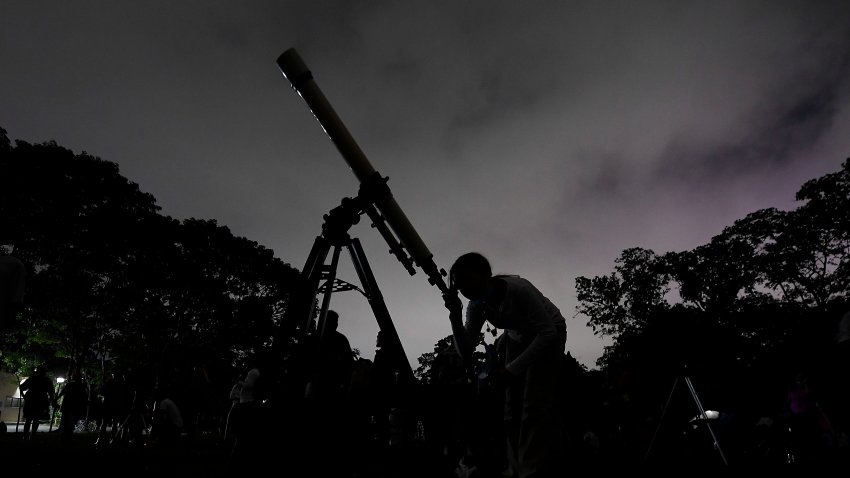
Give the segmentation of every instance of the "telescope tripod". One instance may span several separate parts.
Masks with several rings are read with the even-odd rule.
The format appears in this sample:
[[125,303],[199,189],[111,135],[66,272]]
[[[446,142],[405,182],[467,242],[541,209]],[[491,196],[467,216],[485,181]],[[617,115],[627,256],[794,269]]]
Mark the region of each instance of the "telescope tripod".
[[[319,235],[315,241],[303,273],[311,283],[319,284],[324,279],[324,284],[315,288],[317,293],[323,294],[317,329],[320,345],[324,337],[324,327],[332,293],[356,289],[351,285],[337,280],[337,270],[341,251],[344,247],[348,252],[361,284],[363,295],[367,298],[380,329],[387,343],[397,354],[396,358],[406,378],[413,379],[413,373],[384,300],[359,240],[349,237],[332,242]],[[324,264],[332,248],[330,264]]]
[[[360,190],[355,198],[343,198],[342,204],[325,216],[322,233],[316,240],[301,275],[299,290],[287,311],[296,320],[286,320],[286,326],[300,325],[300,339],[295,343],[317,352],[323,350],[324,330],[331,296],[334,291],[358,289],[336,278],[341,249],[348,250],[364,290],[359,290],[368,300],[380,328],[383,343],[381,347],[393,370],[395,386],[406,390],[396,393],[408,399],[414,399],[415,378],[378,286],[359,241],[349,236],[348,231],[365,213],[389,246],[391,252],[412,276],[418,267],[426,274],[429,284],[437,286],[444,294],[450,291],[444,280],[446,273],[435,264],[433,256],[416,230],[392,195],[385,178],[376,171],[347,129],[314,80],[312,73],[294,49],[290,48],[277,58],[277,63],[281,71],[308,106],[360,183]],[[318,340],[306,336],[311,333],[317,304],[317,294],[324,293],[316,333]],[[328,255],[332,256],[330,264],[326,265]]]
[[[392,351],[391,356],[400,371],[401,379],[414,381],[414,375],[383,297],[360,242],[357,238],[351,238],[347,231],[358,222],[361,214],[366,213],[372,220],[375,227],[384,234],[386,229],[383,218],[368,201],[363,199],[363,188],[356,198],[344,198],[341,205],[333,209],[326,215],[321,236],[317,236],[301,274],[309,290],[306,304],[306,321],[301,329],[303,337],[309,332],[315,311],[314,307],[319,293],[323,295],[316,327],[318,349],[322,349],[325,335],[324,330],[331,299],[333,293],[348,290],[358,290],[367,298],[383,337],[386,349]],[[342,248],[347,250],[363,290],[336,278]],[[391,252],[397,255],[401,253],[394,243]],[[331,258],[329,265],[327,262],[329,254]]]
[[[387,184],[388,178],[382,177],[371,164],[316,83],[312,73],[294,49],[290,48],[278,57],[277,64],[292,86],[307,103],[311,111],[360,182],[360,189],[356,197],[343,199],[342,204],[326,215],[321,237],[317,238],[302,274],[307,281],[309,301],[298,304],[294,313],[308,316],[301,335],[306,335],[312,323],[315,302],[322,279],[327,279],[323,288],[324,296],[318,326],[320,348],[329,301],[334,288],[340,248],[348,249],[355,267],[386,343],[393,351],[390,356],[397,358],[402,379],[414,379],[413,374],[383,299],[359,242],[348,236],[348,231],[364,213],[370,217],[372,223],[390,247],[390,253],[396,256],[412,276],[415,272],[414,264],[424,271],[430,283],[445,293],[449,290],[443,279],[446,273],[437,267],[429,250],[394,198]],[[326,268],[325,262],[332,246],[334,250],[330,266]]]
[[675,379],[652,439],[643,459],[648,460],[651,454],[660,430],[663,424],[674,395],[678,387],[680,382],[685,384],[697,408],[698,412],[697,419],[702,420],[710,434],[713,447],[717,450],[724,465],[729,465],[726,457],[711,426],[705,410],[698,396],[691,380],[687,374],[684,373]]

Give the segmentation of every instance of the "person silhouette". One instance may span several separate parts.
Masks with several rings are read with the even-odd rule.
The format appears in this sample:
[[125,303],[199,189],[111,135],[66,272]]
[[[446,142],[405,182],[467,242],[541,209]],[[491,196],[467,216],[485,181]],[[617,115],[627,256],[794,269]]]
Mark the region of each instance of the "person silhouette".
[[234,437],[234,425],[236,420],[237,412],[236,410],[240,402],[240,398],[244,384],[244,380],[238,379],[235,382],[230,391],[229,396],[230,407],[227,412],[224,429],[223,440],[226,445],[232,449]]
[[24,399],[23,413],[24,417],[23,440],[31,440],[33,435],[37,430],[40,421],[45,420],[50,418],[49,411],[50,404],[55,402],[55,394],[51,380],[47,377],[45,369],[42,367],[35,368],[34,375],[25,380],[19,387]]
[[349,442],[351,438],[349,391],[354,364],[354,355],[349,342],[345,335],[338,331],[339,315],[336,311],[328,310],[325,318],[318,331],[319,336],[314,338],[313,345],[317,347],[311,378],[305,390],[305,402],[307,413],[311,418],[313,424],[305,430],[305,442],[320,444],[315,450],[324,449],[338,450],[343,454],[339,460],[322,460],[321,456],[312,456],[311,460],[322,468],[321,474],[331,476],[341,473],[344,467],[351,466]]
[[154,444],[163,451],[173,451],[177,446],[185,426],[183,415],[180,408],[174,398],[176,395],[176,387],[169,385],[156,389],[152,416],[151,435]]
[[310,392],[315,395],[321,400],[339,404],[346,396],[354,365],[354,357],[349,341],[345,335],[338,331],[339,315],[335,310],[328,310],[326,317],[323,331],[320,337],[318,352],[317,370],[312,385],[314,389]]
[[373,404],[377,421],[383,427],[386,423],[391,409],[400,405],[400,399],[399,380],[400,374],[396,356],[386,342],[384,331],[379,331],[376,338],[376,349],[374,358],[372,374],[375,394]]
[[398,444],[400,436],[397,432],[394,438],[392,431],[394,427],[398,433],[403,428],[391,426],[410,408],[408,392],[403,381],[398,352],[386,338],[385,332],[379,331],[376,338],[376,348],[372,370],[374,398],[372,404],[376,438],[380,447],[388,447],[392,441]]
[[259,470],[270,457],[268,450],[268,434],[263,422],[264,416],[268,409],[264,402],[269,398],[268,360],[261,354],[257,354],[248,366],[248,371],[242,381],[239,390],[239,401],[232,411],[229,418],[228,429],[230,451],[229,464],[234,467],[255,469]]
[[[518,478],[549,476],[557,476],[564,469],[560,459],[564,452],[560,411],[557,405],[557,392],[561,375],[560,369],[566,341],[566,322],[559,309],[528,280],[517,275],[493,275],[489,261],[479,253],[472,252],[461,255],[450,268],[450,290],[443,295],[445,305],[448,310],[455,346],[465,362],[470,361],[481,329],[485,321],[496,327],[505,330],[505,363],[491,368],[490,377],[492,382],[505,388],[505,418],[509,473]],[[457,291],[469,300],[466,311],[466,322],[462,322],[462,307]]]
[[78,372],[73,372],[56,398],[57,400],[62,399],[61,407],[60,436],[65,441],[70,439],[78,422],[85,418],[86,410],[89,397],[87,384],[83,380],[82,375]]
[[[836,427],[846,440],[850,440],[850,311],[844,313],[839,322],[835,345],[834,344],[830,366],[832,373],[833,401],[835,405],[832,411]],[[845,449],[845,454],[850,455],[850,450]]]
[[127,379],[127,397],[129,401],[127,408],[128,412],[122,421],[119,430],[118,441],[123,444],[139,448],[143,448],[145,444],[144,431],[148,426],[148,422],[152,390],[152,379],[142,368],[131,368],[126,375]]
[[[102,412],[101,421],[99,425],[98,436],[95,445],[101,446],[114,443],[118,435],[121,422],[129,413],[130,395],[125,378],[123,373],[118,373],[112,372],[104,382],[101,388],[102,403],[101,408]],[[109,438],[107,441],[107,429],[109,429]]]
[[828,436],[831,425],[824,414],[820,404],[821,394],[816,382],[810,381],[810,373],[804,365],[795,365],[792,369],[792,376],[787,389],[787,403],[789,438],[791,443],[789,459],[798,464],[810,464],[819,462],[825,458],[826,441],[824,437]]

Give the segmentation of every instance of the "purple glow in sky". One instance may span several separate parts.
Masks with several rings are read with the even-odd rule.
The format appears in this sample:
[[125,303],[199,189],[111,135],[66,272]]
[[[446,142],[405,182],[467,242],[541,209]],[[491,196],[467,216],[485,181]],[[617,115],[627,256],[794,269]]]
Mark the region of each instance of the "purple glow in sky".
[[[592,367],[606,342],[586,328],[587,317],[575,316],[575,277],[608,274],[621,250],[638,245],[659,253],[695,248],[747,213],[766,207],[793,208],[795,191],[807,180],[838,170],[850,148],[850,1],[644,1],[640,2],[508,1],[349,2],[351,1],[190,1],[2,2],[0,9],[0,122],[11,138],[34,142],[56,140],[60,145],[117,163],[122,174],[156,197],[165,215],[211,219],[275,251],[276,256],[301,269],[327,212],[358,190],[356,179],[274,62],[280,53],[294,46],[313,72],[317,82],[376,169],[388,177],[394,196],[444,269],[463,252],[478,251],[489,257],[496,272],[525,275],[559,306],[568,321],[567,349],[581,362]],[[364,221],[351,232],[361,239],[411,363],[451,331],[440,295],[421,272],[411,278],[389,253],[383,239]],[[354,292],[335,294],[331,306],[340,312],[340,329],[367,358],[373,358],[377,325],[365,300]],[[358,283],[345,257],[340,270],[343,279]]]

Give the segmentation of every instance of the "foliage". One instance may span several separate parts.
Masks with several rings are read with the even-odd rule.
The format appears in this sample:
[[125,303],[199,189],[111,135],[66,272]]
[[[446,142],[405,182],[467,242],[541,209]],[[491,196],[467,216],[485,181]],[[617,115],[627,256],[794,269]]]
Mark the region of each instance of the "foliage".
[[78,369],[100,376],[109,368],[137,365],[159,371],[187,369],[199,363],[226,374],[244,358],[274,344],[297,271],[273,256],[273,251],[243,237],[237,237],[213,220],[187,219],[182,222],[161,214],[155,198],[121,175],[117,165],[88,154],[76,154],[52,142],[34,145],[18,140],[13,147],[4,130],[0,129],[0,167],[5,183],[0,193],[0,245],[12,246],[13,254],[29,266],[25,305],[18,324],[3,336],[3,367],[28,374],[33,364],[45,364],[56,371]]
[[804,183],[795,198],[803,204],[789,212],[770,208],[751,213],[713,237],[709,243],[688,251],[670,252],[660,256],[641,248],[626,249],[616,261],[613,273],[593,278],[577,277],[578,312],[586,316],[596,333],[614,339],[597,364],[610,371],[627,368],[634,382],[641,382],[645,390],[652,377],[675,375],[684,364],[705,376],[743,385],[756,376],[771,376],[804,363],[813,363],[831,344],[837,320],[846,309],[850,268],[850,159],[838,171]]
[[616,261],[615,271],[609,276],[604,276],[588,279],[580,276],[577,280],[577,292],[580,303],[578,311],[590,317],[588,324],[596,332],[605,335],[617,335],[631,333],[644,327],[648,317],[658,310],[666,307],[665,296],[669,290],[667,272],[662,266],[661,260],[653,251],[640,248],[632,248],[624,251]]
[[454,344],[453,336],[449,335],[441,339],[435,344],[433,352],[423,353],[418,359],[419,366],[413,373],[422,384],[433,384],[440,380],[447,375],[465,375],[471,377],[473,373],[488,369],[489,365],[488,360],[493,360],[487,355],[492,346],[484,342],[484,333],[479,333],[476,348],[473,352],[471,363],[463,364]]

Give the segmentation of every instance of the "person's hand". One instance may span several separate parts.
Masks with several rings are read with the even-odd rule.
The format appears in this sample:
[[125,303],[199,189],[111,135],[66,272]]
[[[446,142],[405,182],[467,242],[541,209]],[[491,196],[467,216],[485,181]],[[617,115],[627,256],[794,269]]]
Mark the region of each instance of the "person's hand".
[[460,318],[462,311],[462,304],[457,294],[457,290],[451,288],[449,291],[443,294],[443,298],[445,307],[449,310],[450,317],[456,318]]

